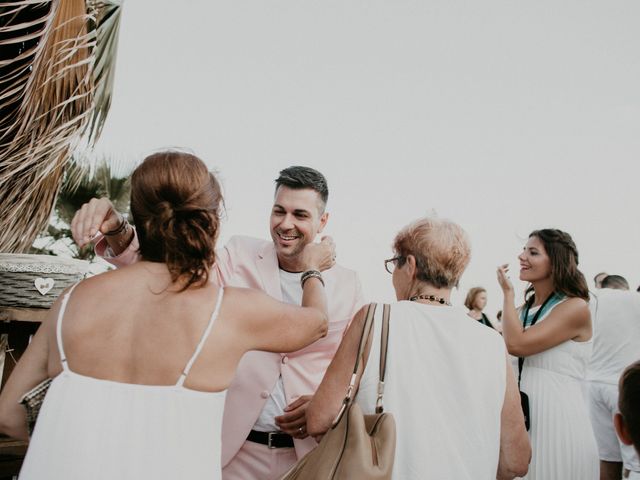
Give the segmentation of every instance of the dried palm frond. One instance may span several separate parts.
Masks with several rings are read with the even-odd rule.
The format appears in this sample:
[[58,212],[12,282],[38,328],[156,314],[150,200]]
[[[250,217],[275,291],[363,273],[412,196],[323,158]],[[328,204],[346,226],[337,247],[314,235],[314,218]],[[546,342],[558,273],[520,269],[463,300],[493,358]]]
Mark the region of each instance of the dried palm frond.
[[122,11],[120,2],[96,0],[88,1],[89,8],[95,13],[95,20],[92,26],[96,33],[96,47],[92,54],[93,60],[94,96],[93,100],[94,104],[90,121],[84,134],[84,140],[90,148],[95,143],[100,135],[110,107],[115,75],[115,62],[117,50],[120,21]]
[[[26,1],[2,2],[0,14],[0,51],[9,46],[14,49],[14,56],[0,60],[0,251],[18,252],[27,250],[37,235],[46,225],[60,185],[66,163],[79,145],[90,146],[98,137],[109,106],[113,79],[110,67],[114,65],[119,13],[119,2],[93,1],[88,4],[83,0],[52,0],[45,2]],[[98,39],[105,39],[106,44],[100,45]]]

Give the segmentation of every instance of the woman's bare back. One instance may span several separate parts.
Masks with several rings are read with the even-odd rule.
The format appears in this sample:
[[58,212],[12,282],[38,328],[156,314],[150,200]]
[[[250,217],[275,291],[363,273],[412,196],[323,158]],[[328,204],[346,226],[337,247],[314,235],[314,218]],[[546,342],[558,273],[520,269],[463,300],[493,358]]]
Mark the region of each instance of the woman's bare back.
[[[86,280],[77,286],[70,297],[62,322],[63,343],[70,369],[76,373],[96,378],[119,382],[149,385],[175,385],[194,352],[211,318],[220,288],[211,283],[199,288],[192,287],[183,292],[171,284],[169,272],[163,264],[140,262],[129,267],[103,274]],[[229,345],[223,322],[216,321],[201,353],[185,383],[185,387],[208,391],[217,391],[226,389],[236,367],[219,357],[230,356],[239,358],[241,346]],[[54,375],[60,371],[59,355],[54,336],[50,335],[50,369]]]

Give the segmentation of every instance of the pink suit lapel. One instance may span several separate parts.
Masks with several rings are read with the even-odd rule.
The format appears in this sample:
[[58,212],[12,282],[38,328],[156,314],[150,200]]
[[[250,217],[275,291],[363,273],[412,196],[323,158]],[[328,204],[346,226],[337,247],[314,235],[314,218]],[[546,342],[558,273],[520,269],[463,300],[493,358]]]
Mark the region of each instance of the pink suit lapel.
[[257,263],[256,261],[258,271],[263,284],[264,292],[282,302],[282,295],[279,272],[279,267],[275,247],[271,242],[258,253]]

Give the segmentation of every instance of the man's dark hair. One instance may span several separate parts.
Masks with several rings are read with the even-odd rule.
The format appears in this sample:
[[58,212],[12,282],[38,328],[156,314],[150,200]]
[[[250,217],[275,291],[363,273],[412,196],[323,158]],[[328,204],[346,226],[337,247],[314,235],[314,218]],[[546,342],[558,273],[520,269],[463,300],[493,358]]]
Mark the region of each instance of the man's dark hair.
[[640,403],[640,361],[632,364],[626,368],[621,377],[619,385],[619,409],[632,441],[637,451],[640,451],[640,410],[638,406]]
[[322,211],[327,203],[329,193],[326,178],[318,171],[309,167],[299,166],[291,166],[279,172],[279,177],[275,180],[276,186],[276,190],[281,186],[285,186],[292,189],[312,189],[318,193],[323,203]]
[[603,279],[601,283],[602,288],[609,288],[623,290],[629,290],[629,285],[626,279],[619,275],[609,275]]

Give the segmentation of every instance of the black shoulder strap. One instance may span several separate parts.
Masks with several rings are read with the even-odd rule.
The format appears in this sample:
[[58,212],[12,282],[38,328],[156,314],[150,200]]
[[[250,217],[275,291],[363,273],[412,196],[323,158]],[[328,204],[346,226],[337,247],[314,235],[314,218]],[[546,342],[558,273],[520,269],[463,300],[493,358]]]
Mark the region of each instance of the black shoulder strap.
[[[542,304],[538,310],[535,314],[530,326],[531,328],[537,322],[544,308],[550,300],[554,297],[553,291]],[[529,311],[531,306],[534,302],[534,296],[526,302],[526,306],[522,322],[523,322],[523,330],[525,326],[529,315]],[[520,388],[521,377],[524,363],[526,357],[518,357],[518,388]]]
[[481,322],[485,325],[491,328],[495,328],[494,327],[488,317],[482,311],[481,316],[482,314],[482,318]]

